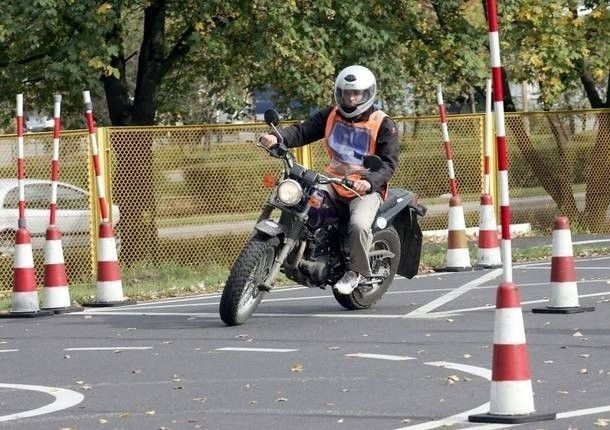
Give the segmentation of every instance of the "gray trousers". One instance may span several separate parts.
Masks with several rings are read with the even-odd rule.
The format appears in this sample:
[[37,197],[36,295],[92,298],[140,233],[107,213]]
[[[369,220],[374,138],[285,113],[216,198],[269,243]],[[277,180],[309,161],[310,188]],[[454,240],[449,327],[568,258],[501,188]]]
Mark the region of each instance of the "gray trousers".
[[382,202],[381,195],[376,192],[364,195],[360,198],[356,197],[350,200],[339,197],[335,192],[331,185],[322,186],[329,194],[333,200],[348,205],[350,214],[348,230],[348,236],[345,240],[345,245],[350,251],[348,269],[368,277],[372,275],[368,257],[368,253],[372,243],[372,225],[378,210]]
[[350,249],[350,260],[348,268],[353,271],[366,276],[371,276],[371,270],[369,262],[368,253],[372,243],[372,225],[378,210],[383,200],[378,192],[373,192],[375,193],[363,195],[361,199],[357,197],[349,201],[350,216],[347,243]]

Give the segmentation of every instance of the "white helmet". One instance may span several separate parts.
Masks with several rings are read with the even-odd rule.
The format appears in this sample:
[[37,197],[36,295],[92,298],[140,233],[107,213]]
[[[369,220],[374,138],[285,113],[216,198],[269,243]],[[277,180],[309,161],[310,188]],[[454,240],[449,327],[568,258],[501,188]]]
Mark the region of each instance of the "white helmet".
[[[376,94],[376,80],[374,75],[368,68],[358,65],[353,65],[343,69],[338,75],[335,81],[335,100],[342,115],[347,118],[352,118],[356,117],[368,109],[373,105]],[[346,90],[359,90],[363,92],[362,100],[355,106],[350,106],[349,101],[343,92]]]

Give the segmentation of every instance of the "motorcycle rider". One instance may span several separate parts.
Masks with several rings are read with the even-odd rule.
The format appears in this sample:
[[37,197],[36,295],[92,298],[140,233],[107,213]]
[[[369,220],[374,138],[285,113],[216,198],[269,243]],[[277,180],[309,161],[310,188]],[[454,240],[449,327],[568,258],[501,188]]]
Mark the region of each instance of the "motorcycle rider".
[[[308,144],[324,138],[330,159],[325,169],[328,174],[342,178],[348,170],[363,169],[363,156],[376,154],[382,159],[382,166],[378,171],[353,174],[348,177],[354,182],[352,188],[356,193],[337,184],[332,184],[334,191],[334,199],[348,206],[350,215],[347,242],[350,253],[346,272],[333,287],[340,294],[350,294],[363,278],[372,276],[368,255],[372,240],[372,223],[386,193],[388,183],[398,166],[399,138],[396,126],[391,118],[373,105],[376,94],[376,78],[368,68],[360,65],[352,65],[340,71],[336,78],[334,86],[334,97],[336,105],[316,112],[303,122],[295,124],[280,130],[282,141],[288,147],[296,147]],[[268,148],[278,145],[278,136],[274,134],[263,134],[259,141]]]

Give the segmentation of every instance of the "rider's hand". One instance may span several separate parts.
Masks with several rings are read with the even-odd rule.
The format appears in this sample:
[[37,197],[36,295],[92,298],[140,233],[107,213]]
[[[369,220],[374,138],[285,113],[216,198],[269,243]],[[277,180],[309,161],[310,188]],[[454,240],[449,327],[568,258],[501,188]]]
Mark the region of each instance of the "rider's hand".
[[264,146],[269,149],[278,144],[278,137],[272,134],[262,134],[259,139],[259,142]]
[[357,180],[353,181],[352,189],[360,194],[364,194],[368,193],[371,189],[371,184],[365,179],[361,179]]

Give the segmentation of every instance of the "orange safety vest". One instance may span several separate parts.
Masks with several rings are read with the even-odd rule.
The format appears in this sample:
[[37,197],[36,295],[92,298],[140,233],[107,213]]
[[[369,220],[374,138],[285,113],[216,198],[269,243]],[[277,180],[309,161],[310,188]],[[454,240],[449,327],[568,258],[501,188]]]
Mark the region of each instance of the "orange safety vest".
[[[339,115],[337,106],[330,113],[326,122],[325,137],[326,148],[331,160],[325,167],[325,171],[334,177],[343,177],[346,172],[350,170],[363,168],[363,156],[368,155],[375,155],[377,136],[382,123],[387,114],[380,110],[374,111],[367,121],[357,122],[348,122]],[[356,193],[338,184],[332,184],[337,195],[346,198],[356,198]],[[350,180],[363,179],[362,174],[348,174]]]

